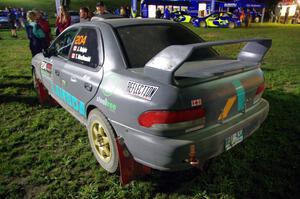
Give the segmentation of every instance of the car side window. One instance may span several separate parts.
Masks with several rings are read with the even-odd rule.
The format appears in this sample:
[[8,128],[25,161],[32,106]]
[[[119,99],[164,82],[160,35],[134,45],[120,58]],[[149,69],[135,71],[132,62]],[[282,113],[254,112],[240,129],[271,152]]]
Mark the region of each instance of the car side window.
[[65,57],[63,58],[68,58],[69,52],[74,39],[76,34],[78,30],[79,29],[70,29],[59,36],[59,38],[55,40],[53,44],[52,44],[50,48],[54,48],[57,55],[60,56]]
[[72,47],[71,52],[69,56],[69,59],[73,62],[87,66],[92,68],[96,68],[99,64],[98,42],[98,38],[96,29],[91,28],[82,28],[78,33],[75,38],[75,40]]

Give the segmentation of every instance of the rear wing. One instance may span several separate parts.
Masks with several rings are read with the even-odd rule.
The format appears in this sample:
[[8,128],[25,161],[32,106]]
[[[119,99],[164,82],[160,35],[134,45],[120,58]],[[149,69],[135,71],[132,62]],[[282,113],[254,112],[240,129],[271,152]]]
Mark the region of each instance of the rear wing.
[[167,47],[154,56],[150,61],[146,63],[144,70],[144,74],[160,82],[168,84],[173,84],[173,77],[175,73],[182,65],[191,55],[194,51],[201,48],[205,48],[215,46],[226,45],[247,42],[245,46],[242,48],[237,57],[237,60],[255,64],[259,64],[271,46],[273,40],[269,39],[243,39],[239,40],[232,40],[211,42],[207,42],[185,45],[174,45]]

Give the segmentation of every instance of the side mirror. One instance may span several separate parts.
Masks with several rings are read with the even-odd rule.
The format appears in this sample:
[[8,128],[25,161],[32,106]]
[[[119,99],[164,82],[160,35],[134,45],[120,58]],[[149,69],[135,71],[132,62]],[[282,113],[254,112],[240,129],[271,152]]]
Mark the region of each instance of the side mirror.
[[43,49],[42,52],[44,56],[45,57],[50,58],[52,56],[56,55],[56,50],[53,48],[46,48],[48,49]]
[[42,52],[44,56],[45,57],[50,58],[52,56],[49,56],[49,51],[48,53],[49,49],[43,49]]

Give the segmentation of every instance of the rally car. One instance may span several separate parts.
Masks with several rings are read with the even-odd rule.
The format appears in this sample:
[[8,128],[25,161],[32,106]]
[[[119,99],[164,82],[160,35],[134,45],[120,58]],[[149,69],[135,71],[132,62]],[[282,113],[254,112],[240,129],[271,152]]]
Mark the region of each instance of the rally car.
[[187,12],[183,11],[173,11],[175,12],[171,12],[170,15],[170,19],[177,22],[184,22],[188,23],[191,22],[192,18]]
[[216,12],[204,17],[195,19],[192,22],[195,27],[203,27],[203,28],[208,27],[212,27],[229,28],[241,27],[241,22],[237,16],[229,12]]
[[[48,50],[36,55],[32,60],[32,68],[35,86],[41,103],[47,103],[54,100],[86,126],[91,147],[95,157],[102,167],[109,172],[116,172],[119,165],[121,177],[128,178],[129,173],[154,169],[165,171],[183,170],[199,166],[207,160],[233,147],[247,138],[260,126],[267,116],[269,108],[268,102],[261,97],[265,87],[263,72],[260,67],[263,58],[271,45],[271,39],[253,39],[226,41],[206,42],[197,35],[182,25],[168,20],[150,19],[100,19],[94,18],[91,22],[75,24],[68,28],[55,39]],[[211,47],[246,42],[245,47],[241,50],[236,59],[223,58]],[[141,170],[133,169],[134,165],[143,165]]]

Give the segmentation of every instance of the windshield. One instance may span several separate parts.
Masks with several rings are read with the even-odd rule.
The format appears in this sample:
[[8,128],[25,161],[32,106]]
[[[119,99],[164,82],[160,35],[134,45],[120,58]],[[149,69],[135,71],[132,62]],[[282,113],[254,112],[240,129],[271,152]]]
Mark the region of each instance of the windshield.
[[[200,43],[204,41],[191,31],[184,27],[178,24],[157,24],[155,25],[144,25],[121,27],[117,28],[117,32],[121,43],[123,47],[124,53],[127,58],[128,64],[130,68],[144,67],[145,64],[158,53],[162,50],[171,45],[183,45],[195,43]],[[196,59],[192,54],[193,60],[208,58],[216,55],[210,48],[204,48],[195,53]]]
[[7,13],[3,12],[0,12],[0,17],[7,17]]

